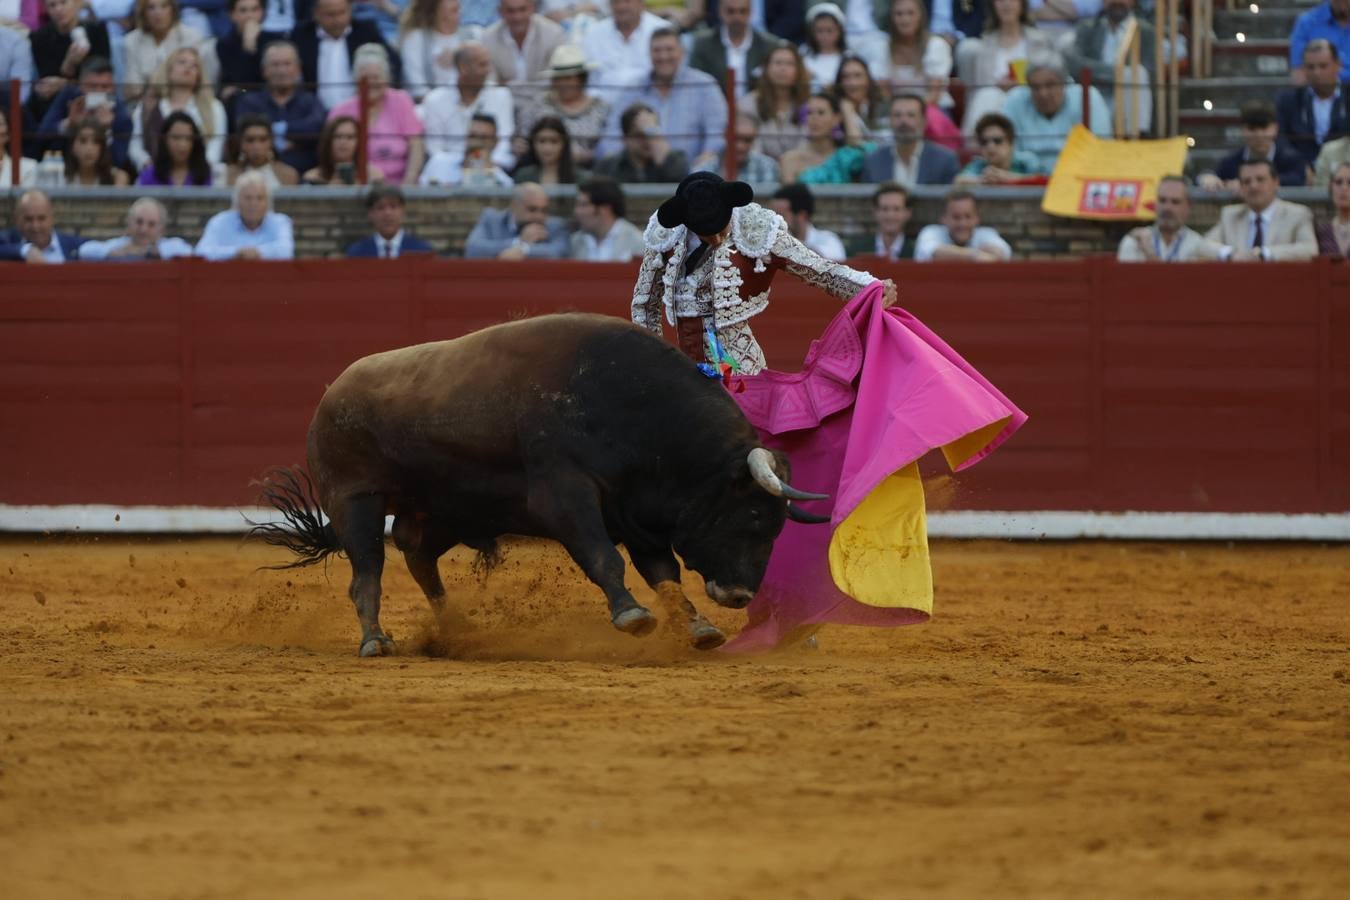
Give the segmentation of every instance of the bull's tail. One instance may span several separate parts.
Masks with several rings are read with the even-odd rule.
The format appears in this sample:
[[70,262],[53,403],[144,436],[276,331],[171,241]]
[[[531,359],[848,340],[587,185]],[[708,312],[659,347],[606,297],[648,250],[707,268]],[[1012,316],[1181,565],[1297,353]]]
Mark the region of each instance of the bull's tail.
[[251,526],[246,537],[261,540],[270,545],[286,548],[298,557],[294,562],[265,568],[278,569],[298,568],[315,564],[341,549],[337,534],[331,523],[325,520],[310,477],[303,469],[298,467],[270,469],[257,484],[260,489],[260,499],[281,513],[285,522],[257,523],[246,519]]

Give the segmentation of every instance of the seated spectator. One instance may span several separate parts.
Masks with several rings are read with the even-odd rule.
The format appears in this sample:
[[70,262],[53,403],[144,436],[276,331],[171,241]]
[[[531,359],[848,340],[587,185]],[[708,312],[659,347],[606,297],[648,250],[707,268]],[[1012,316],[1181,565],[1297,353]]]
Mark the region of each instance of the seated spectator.
[[195,250],[195,254],[210,260],[247,259],[281,260],[294,258],[293,228],[290,217],[272,210],[271,190],[263,176],[256,172],[243,175],[235,185],[232,209],[215,214],[209,219]]
[[[349,116],[337,116],[326,121],[320,136],[317,165],[302,175],[302,183],[309,185],[329,186],[352,185],[357,183],[356,168],[358,162],[359,128],[356,118]],[[367,167],[367,184],[383,181],[383,172],[368,160]]]
[[349,246],[345,255],[349,258],[397,258],[405,254],[434,253],[432,245],[403,228],[407,203],[401,189],[392,185],[376,185],[367,192],[365,201],[368,217],[374,232]]
[[1301,67],[1307,45],[1314,40],[1326,40],[1336,47],[1341,64],[1340,80],[1350,80],[1350,0],[1326,0],[1299,16],[1292,31],[1289,46],[1289,71],[1295,83],[1303,84]]
[[197,50],[205,78],[213,87],[218,81],[218,66],[214,46],[208,37],[189,25],[183,24],[177,0],[136,0],[133,15],[134,29],[125,35],[123,46],[123,95],[129,104],[140,99],[150,79],[173,51],[183,47],[190,47]]
[[1240,109],[1240,116],[1244,146],[1221,159],[1215,172],[1205,172],[1197,177],[1197,186],[1212,193],[1224,189],[1236,192],[1238,188],[1238,171],[1242,162],[1251,159],[1269,159],[1276,168],[1281,185],[1298,186],[1306,183],[1308,166],[1301,155],[1291,147],[1279,136],[1275,110],[1272,104],[1265,100],[1258,99],[1245,102]]
[[610,178],[594,178],[581,182],[576,192],[574,215],[579,230],[571,236],[571,255],[573,259],[592,262],[626,262],[643,256],[645,248],[642,230],[625,218],[626,202],[621,186]]
[[719,153],[715,160],[708,161],[694,170],[711,171],[728,180],[741,180],[751,184],[767,184],[780,182],[780,171],[777,163],[757,149],[758,131],[758,119],[750,112],[739,112],[736,117],[735,134],[737,169],[734,179],[726,169],[726,149]]
[[299,175],[294,168],[276,159],[273,141],[272,125],[268,119],[262,116],[250,115],[241,118],[236,132],[238,151],[235,161],[227,165],[225,185],[233,186],[244,173],[257,172],[264,178],[272,189],[284,186],[293,186],[299,184]]
[[114,167],[106,128],[97,117],[91,116],[76,124],[71,131],[68,153],[64,158],[65,164],[64,183],[68,186],[127,186],[130,179],[124,170]]
[[907,233],[907,227],[912,216],[909,191],[903,186],[894,182],[887,182],[878,186],[872,197],[872,208],[875,228],[873,232],[851,241],[848,250],[850,256],[878,256],[893,261],[914,259],[914,241]]
[[192,256],[193,246],[181,238],[163,236],[168,216],[165,207],[156,199],[144,197],[132,202],[126,216],[126,230],[123,235],[104,241],[89,241],[81,246],[79,255],[80,261],[111,260],[140,261]]
[[981,226],[976,199],[969,190],[958,188],[947,194],[941,224],[926,225],[918,234],[914,252],[914,261],[961,261],[982,262],[1005,261],[1012,258],[1011,246],[992,228]]
[[1350,136],[1328,141],[1324,144],[1319,152],[1314,168],[1313,184],[1320,187],[1325,187],[1330,184],[1333,172],[1338,168],[1340,164],[1350,162]]
[[690,67],[712,77],[724,93],[726,88],[726,74],[729,67],[735,72],[735,95],[739,97],[747,92],[750,75],[761,70],[771,50],[780,43],[778,39],[750,26],[751,0],[720,0],[718,8],[721,23],[719,28],[704,26],[694,35],[689,60]]
[[623,88],[645,77],[650,69],[650,44],[652,35],[658,30],[669,27],[662,18],[646,11],[643,0],[610,0],[611,15],[591,25],[580,42],[585,58],[605,74],[604,84],[597,85],[597,94],[612,102]]
[[291,39],[300,54],[303,82],[307,85],[317,85],[316,93],[324,108],[331,111],[340,104],[355,97],[357,85],[352,76],[358,48],[370,44],[379,45],[386,50],[387,67],[391,73],[399,70],[401,63],[386,44],[378,26],[368,21],[353,21],[351,0],[314,0],[312,21],[298,24],[291,33]]
[[481,39],[482,28],[461,22],[461,0],[412,0],[403,13],[400,24],[400,52],[402,56],[405,88],[419,103],[433,88],[454,86],[457,79],[455,52],[465,41]]
[[[381,43],[360,46],[355,54],[351,78],[358,82],[365,78],[367,83],[369,122],[366,145],[368,161],[382,172],[384,181],[391,183],[415,184],[425,161],[424,127],[411,97],[407,92],[390,86],[390,62],[386,48]],[[360,98],[354,96],[329,110],[329,119],[344,116],[357,117],[361,110]]]
[[1015,130],[1011,122],[1001,114],[996,112],[984,114],[976,125],[975,132],[981,155],[971,160],[955,179],[956,183],[985,185],[1016,183],[1041,174],[1039,161],[1035,154],[1025,150],[1017,150],[1015,146]]
[[219,68],[219,83],[218,96],[225,104],[228,112],[233,112],[236,98],[241,90],[253,90],[263,82],[262,65],[262,53],[271,42],[284,39],[285,33],[263,31],[264,0],[229,0],[230,29],[216,40],[214,48]]
[[861,181],[876,183],[895,181],[909,188],[919,184],[951,184],[959,171],[959,161],[956,154],[944,147],[922,140],[926,119],[924,98],[914,94],[903,94],[892,99],[890,114],[894,146],[882,146],[864,157],[861,175]]
[[[391,50],[398,39],[399,24],[400,19],[410,0],[354,0],[352,7],[352,22],[374,25],[382,37],[387,49]],[[401,60],[400,67],[397,71],[401,74]]]
[[1335,45],[1319,38],[1309,42],[1304,49],[1302,69],[1307,85],[1284,91],[1277,99],[1276,104],[1279,127],[1292,146],[1303,158],[1307,166],[1313,166],[1321,147],[1327,140],[1345,136],[1350,130],[1350,90],[1344,90],[1340,78],[1341,64]]
[[889,117],[889,105],[879,83],[872,77],[866,62],[861,57],[847,53],[841,61],[833,89],[834,94],[839,97],[846,116],[857,117],[860,132],[867,140],[888,143],[892,138]]
[[[810,0],[783,0],[783,2],[763,3],[756,2],[752,7],[752,25],[783,42],[797,46],[803,43],[806,37],[806,22],[804,11]],[[716,28],[720,23],[720,13],[718,0],[689,0],[682,4],[680,0],[663,0],[650,5],[654,12],[687,29],[693,24],[689,19],[703,19]],[[673,11],[669,11],[672,5],[677,8]]]
[[1029,0],[1030,18],[1037,27],[1051,36],[1056,43],[1060,43],[1074,28],[1079,20],[1094,17],[1101,10],[1101,0]]
[[[1127,129],[1132,121],[1136,95],[1140,117],[1138,129],[1146,134],[1151,126],[1152,97],[1149,87],[1155,68],[1155,31],[1149,23],[1134,15],[1135,0],[1103,0],[1102,11],[1091,19],[1078,22],[1073,39],[1064,50],[1064,62],[1069,72],[1078,73],[1085,67],[1091,72],[1093,85],[1098,88],[1107,101],[1122,104]],[[1140,56],[1142,72],[1127,68],[1122,74],[1124,84],[1116,86],[1115,65],[1117,49],[1131,21],[1137,22],[1141,52]]]
[[572,159],[570,150],[571,144],[565,126],[560,119],[552,117],[538,119],[528,137],[529,149],[513,175],[515,183],[534,182],[542,185],[575,184],[589,177],[589,173],[583,170],[579,172]]
[[990,15],[980,36],[964,38],[956,47],[956,66],[958,75],[966,87],[965,109],[963,114],[962,133],[976,134],[976,125],[986,113],[1001,111],[1007,90],[1024,83],[1030,59],[1049,60],[1056,56],[1050,35],[1031,25],[1027,0],[994,0],[990,5]]
[[97,119],[107,129],[111,141],[110,148],[115,166],[127,166],[130,161],[129,154],[130,136],[133,129],[132,118],[127,109],[117,98],[113,69],[107,58],[90,56],[81,64],[78,83],[67,86],[54,98],[37,129],[46,149],[60,149],[64,154],[69,152],[65,142],[73,125],[91,116]]
[[506,209],[485,208],[466,241],[464,254],[466,258],[519,260],[524,259],[558,259],[567,257],[569,244],[566,226],[562,219],[548,215],[548,196],[540,185],[525,183],[516,187],[510,207]]
[[[13,186],[12,181],[12,164],[8,155],[10,139],[9,134],[8,117],[0,110],[0,188],[8,188]],[[21,156],[19,160],[20,164],[20,178],[19,185],[31,185],[36,177],[37,167],[37,162],[30,158]]]
[[1216,260],[1219,256],[1219,246],[1207,240],[1187,226],[1190,210],[1189,192],[1185,180],[1179,176],[1170,175],[1160,179],[1156,193],[1156,220],[1153,226],[1135,228],[1123,237],[1118,248],[1117,259],[1122,262],[1179,262]]
[[85,0],[42,0],[48,18],[47,23],[29,35],[32,59],[37,79],[28,101],[34,120],[41,121],[58,93],[77,78],[81,65],[88,56],[112,60],[112,50],[106,24],[94,20],[80,21]]
[[714,158],[725,146],[727,106],[724,94],[713,77],[684,65],[684,49],[674,29],[660,29],[651,36],[651,71],[635,86],[623,92],[596,152],[605,156],[618,150],[618,143],[613,136],[620,134],[620,112],[641,103],[654,111],[672,148],[681,152],[690,162],[705,162]]
[[691,169],[684,151],[673,149],[664,136],[655,112],[644,104],[636,103],[625,110],[619,122],[623,137],[623,148],[620,152],[600,159],[595,165],[594,174],[610,177],[622,183],[647,182],[679,182]]
[[16,261],[34,264],[58,264],[76,259],[85,240],[77,236],[55,230],[55,220],[51,201],[47,194],[39,190],[30,190],[23,193],[15,205],[14,218],[15,228],[0,235],[0,260]]
[[953,64],[951,45],[941,36],[930,31],[927,12],[921,0],[893,0],[887,22],[889,39],[884,59],[877,60],[871,68],[889,88],[892,94],[913,93],[922,96],[928,107],[947,110],[954,106],[954,101],[947,91]]
[[589,73],[593,66],[585,60],[580,49],[570,43],[557,47],[550,58],[550,67],[542,74],[550,81],[550,89],[545,93],[532,92],[516,107],[515,132],[519,145],[512,147],[517,156],[522,155],[528,150],[525,139],[538,119],[548,116],[560,118],[566,126],[572,142],[572,156],[576,165],[587,168],[594,163],[596,150],[610,116],[610,106],[607,101],[587,91]]
[[512,95],[508,88],[491,83],[491,63],[486,50],[477,42],[464,42],[455,53],[458,80],[454,86],[438,88],[427,94],[419,108],[420,116],[425,127],[427,148],[430,153],[445,153],[462,160],[471,117],[482,114],[491,116],[496,122],[498,142],[492,153],[492,160],[506,171],[514,167],[515,158],[510,145],[514,120]]
[[6,86],[3,97],[0,102],[8,103],[8,82],[14,79],[20,80],[20,104],[27,104],[29,99],[36,73],[30,44],[26,34],[21,34],[13,28],[0,25],[0,79]]
[[[1026,85],[1012,88],[1005,99],[1003,113],[1013,125],[1016,134],[1021,135],[1021,147],[1036,154],[1043,172],[1052,172],[1069,130],[1083,121],[1081,89],[1066,90],[1067,78],[1059,65],[1032,61]],[[1089,129],[1098,137],[1111,137],[1112,127],[1107,104],[1095,86],[1089,86]]]
[[819,91],[828,89],[835,84],[838,77],[840,65],[848,48],[845,29],[845,14],[836,3],[824,2],[811,7],[807,13],[806,40],[800,51],[803,64],[810,75],[812,90]]
[[560,25],[537,12],[534,0],[500,0],[499,9],[500,20],[487,28],[482,37],[482,43],[488,52],[499,84],[527,87],[537,83],[549,65],[549,61],[554,50],[566,41],[566,34]]
[[784,154],[780,162],[783,182],[799,181],[809,184],[848,184],[857,180],[866,155],[876,149],[874,144],[863,142],[856,116],[844,117],[838,100],[831,94],[818,93],[808,101],[806,122],[807,138],[802,144]]
[[183,47],[172,52],[157,71],[132,115],[132,136],[129,148],[129,155],[132,165],[141,169],[157,155],[156,142],[161,131],[160,125],[174,112],[184,113],[195,122],[205,143],[207,162],[214,166],[223,162],[227,123],[224,107],[215,97],[210,83],[204,80],[199,56],[195,48]]
[[1219,259],[1238,261],[1280,261],[1309,259],[1319,252],[1311,212],[1307,207],[1277,198],[1278,183],[1274,166],[1268,159],[1256,159],[1243,162],[1239,171],[1239,189],[1243,202],[1223,207],[1219,220],[1206,235],[1207,240],[1220,244]]
[[299,56],[293,44],[278,39],[269,43],[263,53],[263,71],[266,82],[264,90],[250,92],[240,97],[236,107],[237,117],[261,116],[270,122],[277,159],[299,172],[304,172],[316,162],[316,139],[324,124],[326,112],[318,99],[301,84]]
[[754,90],[744,98],[741,104],[758,118],[761,151],[776,161],[786,152],[798,144],[805,135],[801,114],[810,95],[810,79],[795,47],[785,45],[774,48],[770,53]]
[[184,112],[173,112],[164,118],[155,145],[155,157],[142,168],[136,183],[143,186],[164,186],[193,187],[210,186],[213,182],[212,167],[206,156],[206,145],[194,119]]
[[441,152],[433,154],[424,168],[418,183],[426,186],[441,185],[474,188],[509,186],[514,183],[513,179],[492,160],[492,152],[498,141],[495,118],[484,114],[477,114],[470,120],[468,136],[463,154]]
[[923,0],[930,19],[929,30],[954,46],[964,38],[979,34],[989,20],[988,0],[964,0],[960,3],[949,0]]
[[1331,220],[1317,226],[1315,232],[1318,242],[1320,254],[1342,259],[1350,257],[1350,161],[1341,161],[1334,170],[1330,182],[1330,194],[1333,216]]
[[847,257],[843,243],[835,233],[815,227],[812,223],[815,207],[814,197],[807,185],[796,183],[782,186],[774,193],[770,202],[771,208],[786,220],[789,232],[811,250],[830,261],[841,262]]

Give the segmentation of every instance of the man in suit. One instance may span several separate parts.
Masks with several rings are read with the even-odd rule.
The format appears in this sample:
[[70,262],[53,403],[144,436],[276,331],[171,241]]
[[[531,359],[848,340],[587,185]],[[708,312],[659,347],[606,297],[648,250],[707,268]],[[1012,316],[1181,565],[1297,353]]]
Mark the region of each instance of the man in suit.
[[1280,184],[1286,186],[1301,186],[1308,183],[1307,174],[1308,167],[1301,154],[1280,137],[1275,107],[1266,99],[1255,99],[1244,102],[1239,111],[1244,145],[1223,158],[1214,171],[1201,173],[1197,178],[1197,186],[1209,192],[1216,192],[1226,189],[1236,193],[1238,189],[1238,170],[1243,161],[1250,159],[1270,159],[1276,168]]
[[405,198],[400,188],[393,185],[377,184],[368,191],[365,202],[368,216],[374,232],[349,246],[346,251],[347,258],[396,258],[408,254],[434,252],[430,244],[404,229],[404,220],[406,208]]
[[[751,27],[797,46],[806,40],[806,13],[809,0],[771,0],[752,6]],[[715,30],[724,22],[723,3],[718,0],[706,0],[706,24]],[[884,4],[885,9],[881,15],[888,15],[889,0],[874,0],[879,4]],[[661,15],[667,15],[663,10]],[[759,9],[754,11],[756,5]]]
[[847,244],[848,256],[876,256],[894,261],[914,259],[914,240],[907,235],[906,230],[912,215],[909,190],[894,181],[880,184],[872,196],[872,208],[875,226],[875,231],[852,238]]
[[1140,60],[1144,71],[1131,73],[1127,67],[1123,75],[1127,85],[1134,84],[1143,87],[1139,97],[1140,131],[1147,131],[1151,121],[1151,97],[1147,90],[1155,65],[1155,31],[1148,23],[1134,15],[1134,0],[1104,0],[1101,12],[1093,18],[1078,23],[1072,40],[1064,50],[1064,62],[1070,73],[1075,74],[1086,68],[1090,70],[1093,85],[1098,87],[1108,102],[1118,97],[1124,105],[1127,118],[1131,116],[1133,101],[1129,93],[1115,90],[1115,62],[1130,22],[1136,22],[1139,30]]
[[743,96],[747,90],[747,84],[763,66],[771,50],[781,43],[779,39],[750,26],[751,0],[720,0],[721,26],[717,28],[705,26],[695,35],[689,60],[689,65],[714,77],[725,92],[726,86],[726,72],[729,67],[735,71],[736,84],[735,89],[736,96]]
[[486,29],[481,40],[489,55],[499,84],[537,84],[546,80],[542,73],[549,68],[550,57],[554,50],[566,41],[566,34],[559,24],[537,13],[535,0],[501,0],[499,7],[500,20]]
[[368,21],[353,22],[351,0],[314,0],[313,20],[299,22],[290,36],[300,56],[304,82],[313,85],[325,108],[331,109],[356,94],[356,86],[353,80],[351,62],[358,47],[370,43],[380,44],[389,52],[391,81],[397,87],[403,67],[397,52],[386,44],[377,25]]
[[864,157],[860,181],[878,183],[893,181],[910,188],[918,184],[951,184],[960,169],[959,160],[955,153],[939,145],[926,143],[922,139],[926,121],[926,101],[916,94],[899,94],[891,101],[890,118],[895,145],[881,147]]
[[78,83],[66,86],[53,100],[37,129],[42,150],[59,150],[66,156],[69,152],[70,127],[87,117],[97,118],[107,131],[110,149],[114,165],[123,166],[127,165],[129,141],[133,128],[133,122],[125,104],[117,98],[113,67],[107,58],[90,56],[81,64]]
[[1343,85],[1340,80],[1341,61],[1336,46],[1324,38],[1308,42],[1304,50],[1302,68],[1307,85],[1284,91],[1277,99],[1277,115],[1280,130],[1309,167],[1314,164],[1321,147],[1327,141],[1350,133],[1350,99],[1347,95],[1350,81]]
[[1237,261],[1281,261],[1310,259],[1318,254],[1311,210],[1304,206],[1277,199],[1278,182],[1274,165],[1267,159],[1255,159],[1243,162],[1239,171],[1239,189],[1244,203],[1223,207],[1219,222],[1207,233],[1206,239],[1221,245],[1219,259]]
[[256,115],[261,116],[271,121],[277,159],[302,173],[317,164],[317,139],[324,125],[326,112],[319,100],[301,84],[301,66],[296,47],[288,41],[278,40],[269,43],[263,53],[262,68],[266,78],[265,89],[251,91],[237,98],[237,116]]
[[15,229],[0,234],[0,260],[41,264],[59,264],[78,258],[78,249],[86,240],[75,235],[56,231],[52,204],[47,194],[39,190],[30,190],[21,195],[15,207]]
[[465,258],[518,260],[527,259],[560,259],[568,256],[569,244],[566,226],[561,218],[548,215],[548,196],[540,185],[528,182],[517,186],[510,207],[506,209],[485,208],[466,241]]

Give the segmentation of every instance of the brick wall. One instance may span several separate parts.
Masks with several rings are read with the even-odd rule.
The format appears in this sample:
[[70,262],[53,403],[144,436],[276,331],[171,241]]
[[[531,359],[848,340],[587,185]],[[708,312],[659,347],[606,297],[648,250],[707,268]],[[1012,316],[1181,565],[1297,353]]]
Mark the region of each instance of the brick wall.
[[[977,190],[983,223],[999,230],[1011,243],[1019,258],[1044,259],[1114,251],[1129,224],[1102,224],[1047,216],[1040,211],[1041,188],[1021,187]],[[346,245],[369,231],[359,188],[293,188],[278,193],[275,207],[295,220],[297,253],[304,256],[339,256]],[[507,206],[509,189],[468,194],[429,188],[409,189],[408,225],[441,251],[460,256],[466,237],[484,206]],[[58,228],[94,238],[107,238],[121,233],[124,211],[139,193],[125,188],[53,190]],[[169,208],[169,233],[196,242],[208,217],[229,205],[230,193],[222,189],[143,189],[141,193],[159,198]],[[817,189],[816,225],[839,232],[843,238],[869,230],[871,185],[853,185]],[[628,190],[628,218],[641,224],[670,192],[670,186],[634,186]],[[914,202],[913,228],[937,221],[941,211],[943,188],[922,188]],[[1194,194],[1191,225],[1202,232],[1216,221],[1221,207],[1232,198]],[[1284,190],[1282,197],[1312,206],[1319,220],[1326,218],[1331,208],[1326,193],[1315,188]],[[562,187],[553,191],[554,212],[569,218],[573,191]],[[11,223],[17,191],[0,192],[0,221]]]

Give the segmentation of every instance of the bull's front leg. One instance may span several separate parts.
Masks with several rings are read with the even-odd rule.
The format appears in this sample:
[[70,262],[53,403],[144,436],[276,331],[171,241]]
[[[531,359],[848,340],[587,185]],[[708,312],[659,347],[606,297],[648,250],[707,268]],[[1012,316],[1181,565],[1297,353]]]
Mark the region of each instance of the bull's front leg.
[[656,551],[639,549],[629,546],[629,553],[635,566],[644,579],[656,592],[666,609],[674,616],[682,616],[686,621],[691,643],[698,650],[710,650],[721,646],[726,640],[724,633],[704,617],[686,596],[681,586],[679,565],[669,550]]

